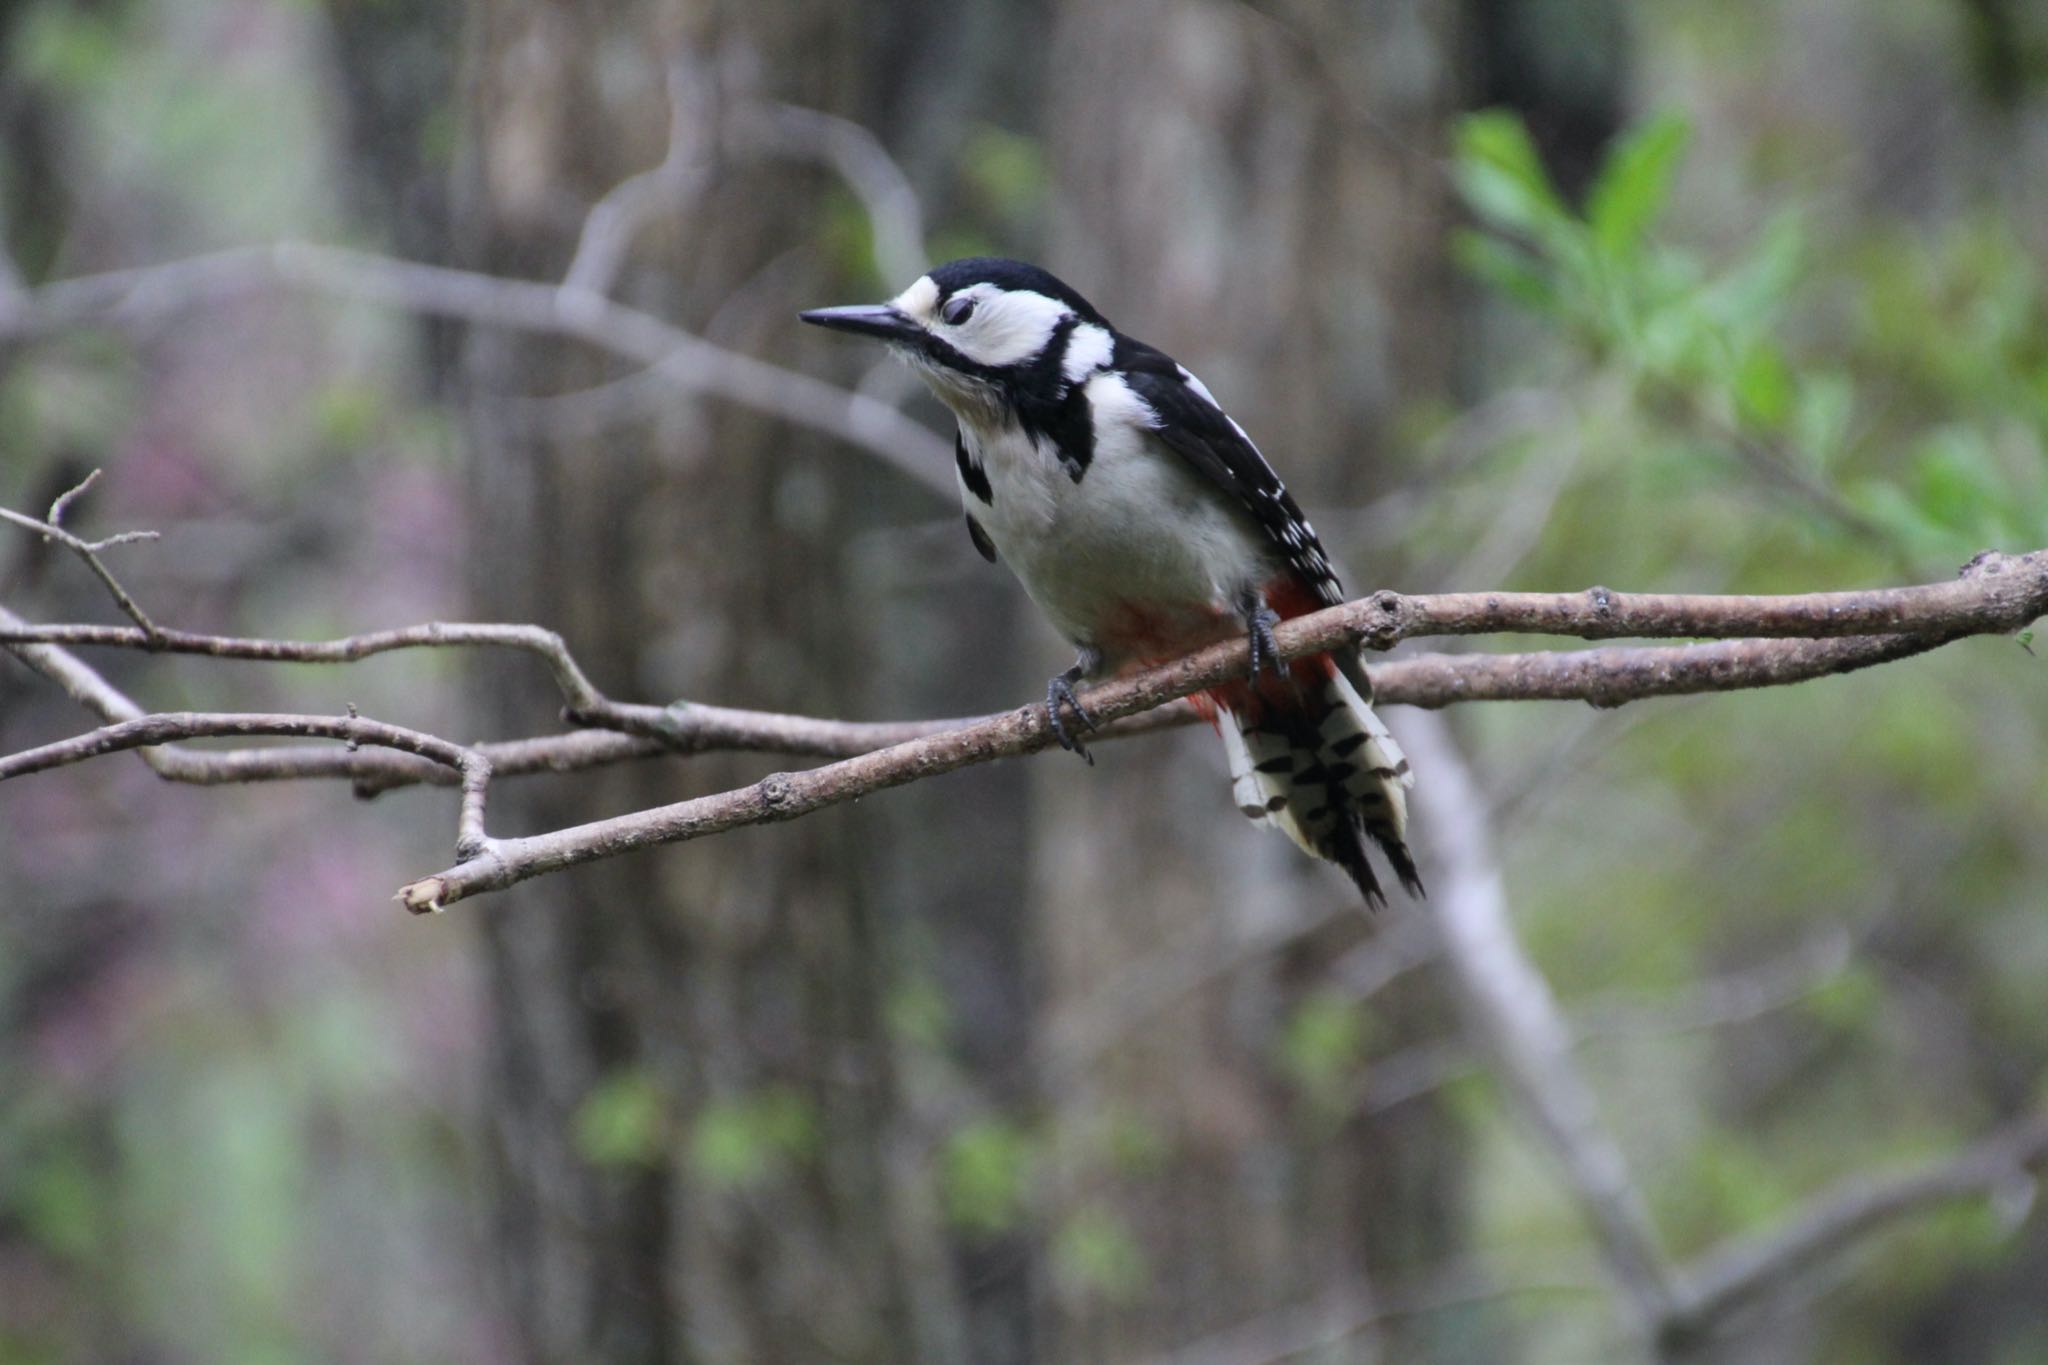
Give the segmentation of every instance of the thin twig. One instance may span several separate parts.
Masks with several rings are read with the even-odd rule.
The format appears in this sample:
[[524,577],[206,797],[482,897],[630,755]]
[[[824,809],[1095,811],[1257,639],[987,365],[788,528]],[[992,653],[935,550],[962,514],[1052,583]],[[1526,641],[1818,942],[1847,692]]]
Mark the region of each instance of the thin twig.
[[[1611,675],[1655,680],[1634,697],[1783,684],[1882,662],[1941,643],[1927,637],[1882,637],[1823,642],[1770,641],[1517,655],[1427,654],[1371,667],[1379,703],[1432,708],[1480,700],[1574,700],[1619,705]],[[854,757],[909,740],[1000,719],[1003,713],[956,720],[856,722],[697,704],[658,707],[606,702],[583,714],[595,722],[623,727],[486,742],[473,746],[492,760],[496,777],[569,772],[668,755],[733,751],[825,758]],[[365,796],[420,783],[454,785],[446,769],[394,752],[352,754],[325,748],[277,747],[197,753],[167,747],[144,754],[166,779],[205,786],[314,778],[348,780]],[[1197,722],[1199,716],[1186,703],[1172,703],[1106,727],[1093,738],[1100,743]],[[83,670],[83,663],[52,644],[0,644],[28,658],[28,650],[46,650]],[[0,608],[0,637],[37,632]],[[1748,673],[1731,669],[1723,657],[1731,647],[1752,657]],[[134,718],[145,713],[133,704],[127,716],[93,708],[104,719]]]
[[1379,1323],[1512,1298],[1539,1295],[1598,1295],[1602,1287],[1596,1279],[1563,1277],[1554,1270],[1539,1277],[1507,1279],[1455,1268],[1380,1293],[1339,1292],[1306,1304],[1274,1310],[1252,1320],[1193,1341],[1155,1359],[1152,1365],[1276,1365],[1280,1362],[1312,1358]]
[[876,265],[884,277],[899,286],[908,284],[928,268],[921,200],[909,179],[870,130],[842,117],[795,105],[767,102],[741,109],[735,122],[739,145],[745,149],[813,159],[833,169],[859,200],[871,224]]
[[[1410,638],[1507,633],[1546,634],[1584,638],[1705,638],[1756,637],[1813,639],[1902,635],[1939,637],[2017,631],[2048,611],[2048,549],[2022,555],[1980,554],[1954,581],[1909,587],[1771,596],[1624,593],[1600,587],[1570,593],[1472,592],[1408,595],[1386,590],[1285,623],[1280,644],[1290,657],[1346,645],[1385,649]],[[459,644],[502,644],[548,655],[572,708],[600,697],[585,679],[572,686],[565,675],[581,676],[555,633],[527,624],[430,623],[323,642],[261,640],[162,630],[154,641],[124,627],[60,625],[0,629],[0,643],[96,645],[285,662],[345,662],[395,648]],[[1484,686],[1523,696],[1519,665],[1488,676]],[[1541,691],[1570,687],[1570,674],[1537,670],[1527,685]],[[1633,666],[1678,662],[1687,652],[1634,655]],[[1617,656],[1593,651],[1574,656],[1602,671],[1610,671]],[[1733,670],[1745,665],[1742,651],[1715,656]],[[45,524],[0,509],[1,513],[41,531]],[[1535,661],[1552,655],[1494,656]],[[1582,690],[1563,693],[1584,700]]]
[[81,735],[0,757],[0,781],[83,762],[102,755],[200,738],[268,736],[317,737],[342,741],[352,749],[365,745],[396,750],[432,761],[460,774],[463,797],[458,825],[457,858],[469,859],[484,851],[488,843],[484,823],[491,762],[479,752],[426,733],[361,717],[352,711],[341,717],[279,713],[159,713],[114,723]]
[[103,470],[97,467],[92,470],[77,484],[54,499],[47,513],[46,519],[50,526],[61,526],[63,519],[73,502],[93,487],[101,477]]
[[657,370],[683,389],[715,396],[845,440],[949,501],[955,497],[949,443],[888,405],[834,386],[806,374],[727,349],[591,289],[509,279],[330,246],[290,242],[230,249],[168,263],[79,277],[41,286],[0,312],[0,338],[34,337],[94,323],[139,329],[194,304],[273,284],[488,326],[570,337]]
[[[1750,1021],[1808,998],[1842,973],[1851,959],[1852,935],[1840,927],[1767,962],[1687,987],[1666,999],[1608,997],[1568,1002],[1566,1020],[1574,1047],[1609,1037],[1639,1038],[1700,1031]],[[1359,1098],[1361,1112],[1378,1114],[1483,1069],[1483,1060],[1465,1040],[1454,1037],[1415,1044],[1370,1064]]]
[[1955,1155],[1884,1177],[1861,1172],[1844,1178],[1812,1198],[1770,1230],[1716,1247],[1693,1262],[1683,1277],[1689,1289],[1664,1326],[1664,1346],[1668,1353],[1679,1353],[1725,1325],[1743,1309],[1774,1292],[1783,1290],[1798,1274],[1888,1224],[1929,1207],[1975,1196],[2013,1194],[2013,1222],[2032,1208],[2042,1167],[2048,1163],[2048,1113],[2037,1113],[2015,1121]]
[[609,703],[587,678],[557,633],[535,625],[488,623],[430,622],[321,641],[307,641],[225,636],[159,628],[153,634],[126,627],[90,625],[33,626],[10,615],[0,623],[0,645],[40,643],[73,646],[106,646],[227,659],[283,663],[328,664],[351,663],[393,651],[412,648],[499,647],[529,652],[544,660],[570,709],[600,711]]
[[101,560],[100,552],[112,547],[157,539],[160,533],[153,531],[133,531],[120,533],[97,541],[86,541],[59,525],[72,503],[99,478],[100,471],[96,468],[77,485],[54,499],[47,522],[1,507],[0,517],[34,532],[47,541],[61,545],[77,554],[100,580],[122,612],[135,622],[143,637],[143,647],[152,648],[162,632]]
[[615,185],[589,210],[563,282],[564,289],[602,295],[611,293],[626,254],[637,234],[659,214],[677,212],[690,201],[703,180],[706,168],[703,141],[699,134],[710,114],[694,96],[701,83],[687,61],[679,57],[670,62],[665,80],[669,111],[667,147],[662,162]]

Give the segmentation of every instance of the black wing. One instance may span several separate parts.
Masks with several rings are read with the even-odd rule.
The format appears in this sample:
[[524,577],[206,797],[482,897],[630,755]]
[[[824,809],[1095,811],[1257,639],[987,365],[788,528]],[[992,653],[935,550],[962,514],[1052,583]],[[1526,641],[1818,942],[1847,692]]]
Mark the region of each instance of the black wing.
[[1190,372],[1159,350],[1118,335],[1112,363],[1157,415],[1157,432],[1167,445],[1245,508],[1285,557],[1288,564],[1324,605],[1337,605],[1344,600],[1340,584],[1316,533],[1274,470],[1239,426],[1216,403]]

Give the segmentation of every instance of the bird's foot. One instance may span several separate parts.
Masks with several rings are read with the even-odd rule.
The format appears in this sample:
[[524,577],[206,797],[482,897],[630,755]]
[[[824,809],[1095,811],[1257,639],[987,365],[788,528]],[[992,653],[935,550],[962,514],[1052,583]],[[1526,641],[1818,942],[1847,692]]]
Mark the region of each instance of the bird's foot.
[[1249,672],[1251,680],[1256,683],[1262,670],[1268,671],[1277,679],[1286,674],[1272,629],[1282,619],[1260,598],[1252,598],[1246,605],[1244,614],[1249,636],[1250,667]]
[[1077,735],[1071,733],[1061,714],[1062,706],[1068,708],[1081,725],[1091,732],[1098,728],[1096,720],[1078,700],[1072,685],[1084,677],[1087,671],[1085,659],[1063,673],[1055,675],[1048,682],[1046,700],[1048,724],[1063,749],[1079,754],[1091,767],[1094,762],[1092,756]]

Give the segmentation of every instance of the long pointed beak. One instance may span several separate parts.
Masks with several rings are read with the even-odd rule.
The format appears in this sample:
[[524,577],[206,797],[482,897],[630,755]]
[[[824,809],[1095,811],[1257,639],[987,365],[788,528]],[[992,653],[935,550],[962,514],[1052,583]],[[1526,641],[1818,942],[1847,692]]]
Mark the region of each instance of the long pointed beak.
[[922,330],[905,314],[891,304],[832,307],[805,311],[798,314],[802,321],[823,327],[893,341],[905,341],[921,335]]

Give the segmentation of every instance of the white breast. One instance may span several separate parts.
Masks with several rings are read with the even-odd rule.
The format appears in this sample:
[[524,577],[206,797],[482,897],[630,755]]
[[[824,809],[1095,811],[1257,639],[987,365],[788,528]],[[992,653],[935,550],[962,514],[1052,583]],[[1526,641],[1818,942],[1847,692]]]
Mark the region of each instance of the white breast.
[[1151,432],[1152,413],[1120,377],[1104,371],[1086,382],[1096,437],[1093,459],[1077,484],[1052,452],[1016,427],[962,423],[969,454],[988,476],[994,504],[986,507],[963,488],[964,503],[1054,626],[1077,645],[1100,647],[1116,661],[1118,641],[1104,636],[1133,613],[1206,615],[1233,611],[1241,591],[1272,576],[1279,559],[1248,516]]

